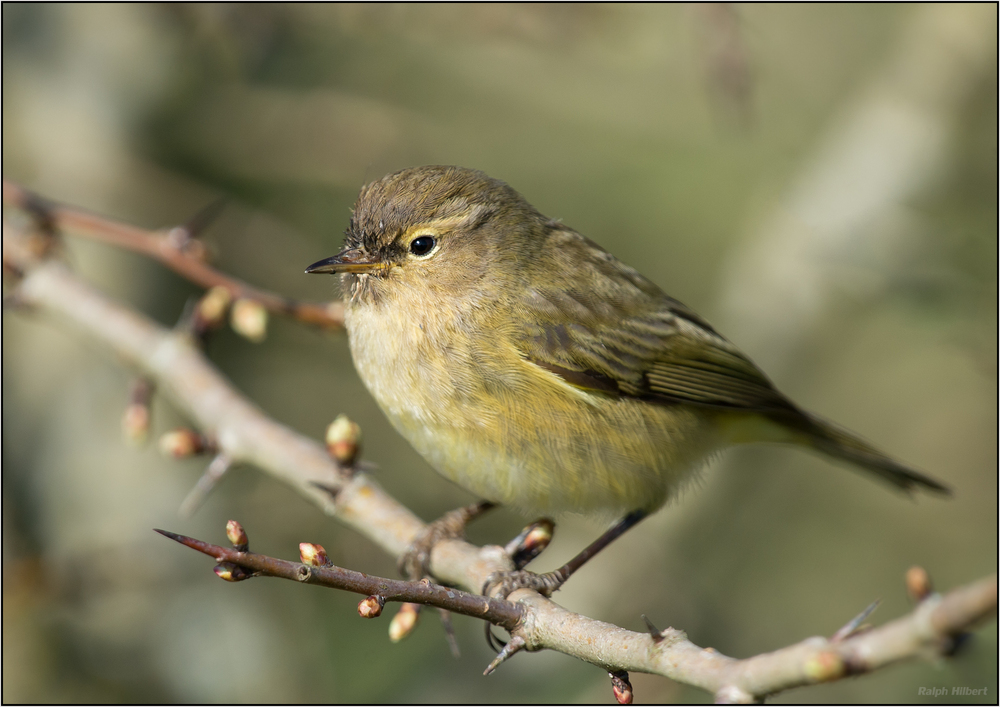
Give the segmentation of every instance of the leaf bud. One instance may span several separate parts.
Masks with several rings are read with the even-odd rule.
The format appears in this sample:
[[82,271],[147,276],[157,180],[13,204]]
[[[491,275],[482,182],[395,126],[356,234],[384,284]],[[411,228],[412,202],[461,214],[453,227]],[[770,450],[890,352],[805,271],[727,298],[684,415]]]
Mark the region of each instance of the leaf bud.
[[352,465],[358,454],[360,447],[361,430],[358,424],[352,421],[345,415],[340,414],[327,428],[325,438],[326,447],[331,456],[342,465],[348,466]]
[[206,439],[196,431],[188,428],[180,428],[167,432],[161,436],[159,442],[160,451],[165,455],[180,459],[196,455],[205,451],[208,447]]
[[318,567],[324,567],[333,564],[329,559],[324,547],[322,545],[311,543],[299,543],[300,553],[300,559],[303,564]]
[[385,598],[378,595],[373,595],[367,597],[360,602],[358,606],[358,613],[363,618],[375,618],[381,615],[385,602]]
[[908,594],[916,602],[921,602],[929,596],[933,590],[931,580],[927,571],[922,567],[914,565],[907,570],[905,579]]
[[253,576],[243,568],[233,563],[227,562],[221,562],[214,567],[214,571],[217,576],[226,581],[233,582],[243,581]]
[[390,640],[395,643],[399,642],[408,636],[416,626],[419,616],[421,605],[404,601],[392,619],[388,631]]
[[608,672],[612,682],[613,693],[618,703],[623,705],[632,704],[633,700],[633,690],[626,671],[620,671],[616,672]]
[[201,298],[196,305],[196,316],[200,329],[214,329],[222,324],[232,301],[232,294],[229,289],[220,285],[211,287]]
[[236,300],[232,307],[230,315],[230,324],[237,333],[255,343],[260,343],[266,336],[268,320],[268,314],[265,308],[257,301],[244,298]]
[[226,527],[226,531],[227,537],[236,550],[245,552],[248,548],[248,537],[242,525],[238,521],[232,520],[228,520]]

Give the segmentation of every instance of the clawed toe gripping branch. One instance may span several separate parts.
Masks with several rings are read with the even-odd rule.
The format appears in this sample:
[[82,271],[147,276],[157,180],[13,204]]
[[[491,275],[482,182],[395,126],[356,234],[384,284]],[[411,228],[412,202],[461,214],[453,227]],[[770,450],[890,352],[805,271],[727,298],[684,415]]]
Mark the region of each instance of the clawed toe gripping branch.
[[[178,229],[148,231],[44,200],[5,180],[2,201],[28,218],[3,218],[3,279],[12,286],[4,298],[4,316],[56,315],[111,349],[136,370],[140,380],[133,389],[123,426],[127,438],[140,443],[150,430],[149,401],[154,390],[186,414],[193,428],[162,443],[172,455],[210,454],[214,460],[184,507],[193,510],[223,475],[256,467],[292,487],[327,513],[371,540],[397,558],[427,526],[373,482],[358,459],[360,437],[356,425],[343,419],[329,432],[325,445],[275,422],[247,400],[210,362],[196,340],[223,322],[227,311],[231,325],[249,339],[258,341],[267,323],[261,312],[288,316],[303,323],[336,330],[342,322],[342,305],[300,303],[250,286],[209,267],[197,234],[206,218]],[[872,671],[898,661],[935,653],[952,656],[968,630],[995,616],[997,600],[996,574],[941,595],[932,590],[926,572],[916,569],[907,574],[907,586],[917,605],[911,613],[877,627],[867,627],[868,611],[849,622],[830,639],[818,637],[769,653],[739,660],[693,644],[682,631],[671,628],[634,632],[572,612],[529,588],[513,591],[507,600],[475,594],[493,574],[524,566],[536,545],[544,547],[552,529],[543,522],[506,547],[477,547],[457,538],[442,539],[428,556],[427,573],[441,582],[385,580],[331,565],[321,546],[303,543],[298,563],[251,553],[245,532],[235,522],[226,529],[233,547],[225,548],[163,531],[165,535],[216,559],[215,574],[231,582],[269,575],[363,594],[358,614],[374,619],[388,602],[402,602],[390,625],[390,637],[397,641],[413,630],[420,606],[428,605],[455,613],[480,617],[513,633],[488,671],[519,651],[557,650],[595,665],[611,674],[613,694],[620,703],[632,699],[628,671],[652,673],[707,690],[719,701],[750,702],[792,688]],[[82,236],[145,254],[208,290],[195,309],[193,331],[169,330],[91,287],[58,259],[62,234]]]

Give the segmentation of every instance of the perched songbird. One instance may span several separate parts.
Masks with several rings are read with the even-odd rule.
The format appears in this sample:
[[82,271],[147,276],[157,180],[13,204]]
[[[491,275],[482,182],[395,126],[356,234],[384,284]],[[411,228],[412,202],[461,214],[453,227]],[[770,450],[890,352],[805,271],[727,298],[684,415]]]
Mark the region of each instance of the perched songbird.
[[805,412],[778,391],[753,362],[698,315],[592,241],[559,222],[543,216],[511,187],[478,171],[450,166],[429,166],[397,171],[361,189],[341,253],[310,266],[307,273],[342,273],[350,347],[358,373],[395,428],[444,476],[487,500],[532,513],[572,512],[620,516],[620,522],[568,565],[546,576],[523,573],[505,588],[528,585],[550,593],[595,552],[651,512],[661,507],[710,455],[726,446],[752,442],[790,443],[809,447],[865,470],[899,488],[947,491],[940,483],[898,463],[853,434]]

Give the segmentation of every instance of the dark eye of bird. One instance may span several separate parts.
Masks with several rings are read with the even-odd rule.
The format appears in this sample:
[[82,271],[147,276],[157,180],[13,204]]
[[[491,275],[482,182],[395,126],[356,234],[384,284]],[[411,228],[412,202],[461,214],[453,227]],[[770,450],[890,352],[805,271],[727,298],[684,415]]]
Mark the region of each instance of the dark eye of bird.
[[433,237],[424,235],[416,238],[410,243],[410,252],[417,256],[421,256],[425,255],[431,251],[435,245],[435,241]]

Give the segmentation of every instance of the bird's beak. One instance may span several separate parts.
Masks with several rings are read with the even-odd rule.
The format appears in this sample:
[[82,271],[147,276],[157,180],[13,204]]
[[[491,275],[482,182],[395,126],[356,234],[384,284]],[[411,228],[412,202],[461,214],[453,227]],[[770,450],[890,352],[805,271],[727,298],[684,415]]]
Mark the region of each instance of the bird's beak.
[[319,261],[309,266],[304,272],[309,273],[332,274],[341,273],[368,273],[385,268],[385,263],[369,255],[360,249],[345,249],[336,255]]

